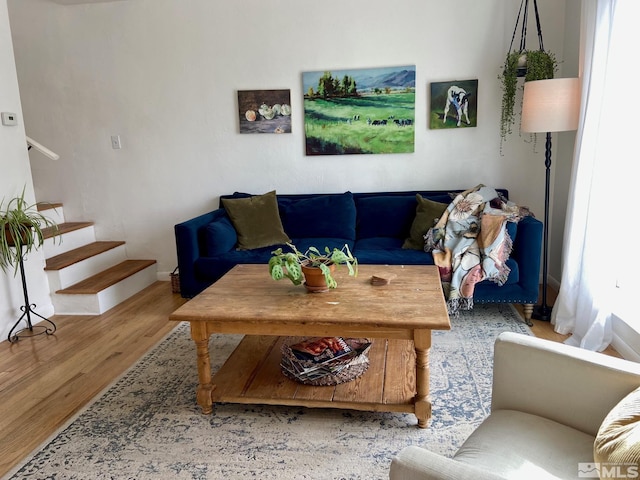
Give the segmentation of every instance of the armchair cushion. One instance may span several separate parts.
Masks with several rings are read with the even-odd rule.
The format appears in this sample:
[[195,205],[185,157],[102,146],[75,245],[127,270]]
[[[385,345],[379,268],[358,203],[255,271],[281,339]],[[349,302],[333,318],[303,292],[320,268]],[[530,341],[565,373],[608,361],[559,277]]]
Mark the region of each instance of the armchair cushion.
[[390,467],[390,479],[407,480],[459,480],[463,479],[484,480],[503,480],[500,476],[484,469],[473,465],[463,463],[417,446],[410,446],[403,449],[393,460]]
[[238,250],[247,250],[285,243],[291,241],[283,229],[279,213],[275,190],[262,195],[257,195],[245,198],[222,199],[222,203],[237,233],[238,239]]
[[594,462],[619,464],[630,463],[636,465],[640,464],[640,387],[622,399],[606,416],[597,434],[594,445]]
[[513,410],[499,410],[492,413],[470,436],[455,454],[454,460],[481,468],[505,479],[546,478],[575,478],[578,474],[578,463],[593,462],[593,447],[594,437],[557,422],[534,415]]

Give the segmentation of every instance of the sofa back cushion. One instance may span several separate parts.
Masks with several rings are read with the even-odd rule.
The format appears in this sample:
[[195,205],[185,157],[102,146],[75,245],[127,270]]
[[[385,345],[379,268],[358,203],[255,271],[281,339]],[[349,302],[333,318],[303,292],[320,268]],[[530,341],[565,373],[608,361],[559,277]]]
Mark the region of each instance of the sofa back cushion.
[[415,216],[417,202],[414,194],[405,196],[379,196],[361,197],[356,199],[357,216],[356,231],[358,239],[377,237],[391,237],[404,239],[408,236],[411,225]]
[[290,238],[337,238],[355,240],[356,209],[352,193],[346,192],[342,194],[321,194],[308,198],[297,199],[293,198],[279,198],[279,206],[282,217],[284,230]]

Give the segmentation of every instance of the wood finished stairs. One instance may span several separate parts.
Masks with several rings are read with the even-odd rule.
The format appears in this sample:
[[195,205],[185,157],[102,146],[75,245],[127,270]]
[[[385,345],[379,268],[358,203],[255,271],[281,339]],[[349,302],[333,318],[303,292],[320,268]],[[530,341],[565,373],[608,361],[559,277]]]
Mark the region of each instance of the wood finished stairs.
[[43,247],[46,261],[45,270],[48,277],[55,314],[80,315],[97,315],[105,312],[156,281],[156,260],[143,260],[127,259],[124,241],[96,241],[93,222],[65,222],[62,204],[57,203],[40,208],[41,213],[55,222],[59,228],[48,228],[43,230],[45,240]]

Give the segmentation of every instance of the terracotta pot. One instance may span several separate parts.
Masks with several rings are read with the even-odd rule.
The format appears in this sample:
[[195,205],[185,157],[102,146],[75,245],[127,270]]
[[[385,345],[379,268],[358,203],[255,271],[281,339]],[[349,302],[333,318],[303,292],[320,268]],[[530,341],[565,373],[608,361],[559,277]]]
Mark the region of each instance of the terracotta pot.
[[[309,292],[316,293],[327,292],[329,289],[322,271],[319,267],[312,267],[301,265],[302,270],[305,277],[305,286]],[[329,268],[332,274],[335,270],[335,264],[330,264]]]
[[[15,245],[15,241],[11,231],[9,228],[5,227],[4,230],[4,234],[10,247],[14,247]],[[25,245],[24,244],[26,240],[25,238],[25,234],[23,233],[21,240],[21,244]]]

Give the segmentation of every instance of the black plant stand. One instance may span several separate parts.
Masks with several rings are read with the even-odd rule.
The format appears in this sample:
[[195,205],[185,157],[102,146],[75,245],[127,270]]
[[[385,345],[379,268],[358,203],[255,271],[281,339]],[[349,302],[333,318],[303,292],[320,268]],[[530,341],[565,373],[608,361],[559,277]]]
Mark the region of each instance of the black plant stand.
[[[17,341],[22,337],[30,337],[43,334],[52,335],[56,330],[56,325],[50,320],[44,317],[33,310],[37,305],[29,303],[27,286],[22,253],[20,244],[15,247],[19,249],[20,257],[19,263],[25,304],[20,307],[22,314],[9,333],[8,337],[8,341],[12,343]],[[31,321],[31,314],[35,315],[51,325],[33,325]],[[14,334],[14,331],[25,317],[27,326]]]

